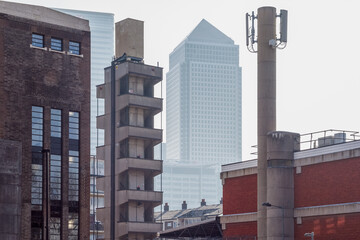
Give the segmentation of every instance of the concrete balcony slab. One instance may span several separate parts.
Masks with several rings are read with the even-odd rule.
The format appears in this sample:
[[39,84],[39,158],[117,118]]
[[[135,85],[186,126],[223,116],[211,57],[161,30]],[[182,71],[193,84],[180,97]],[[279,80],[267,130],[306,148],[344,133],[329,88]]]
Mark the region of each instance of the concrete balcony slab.
[[116,80],[128,74],[135,75],[144,78],[145,80],[149,80],[154,81],[154,85],[162,80],[162,75],[163,69],[159,67],[149,65],[130,62],[125,62],[118,65],[117,64],[116,75]]
[[145,109],[152,109],[156,112],[153,114],[156,114],[162,111],[163,101],[163,99],[159,98],[148,97],[146,96],[131,94],[124,94],[117,97],[117,110],[120,110],[128,106],[134,106]]
[[162,142],[162,130],[160,129],[155,129],[139,127],[131,126],[123,126],[119,128],[117,128],[117,141],[121,141],[125,139],[130,137],[155,140],[154,141],[154,145],[158,144],[158,143]]
[[163,193],[161,192],[150,191],[134,190],[119,190],[121,191],[117,191],[116,204],[120,205],[129,201],[133,201],[152,202],[156,203],[155,206],[160,205],[162,201]]
[[120,237],[127,234],[132,232],[145,233],[156,233],[162,230],[162,224],[160,223],[156,223],[136,222],[119,222],[117,223],[116,232],[116,237]]
[[148,171],[152,171],[155,173],[152,175],[156,176],[162,172],[162,160],[155,160],[136,158],[120,158],[122,159],[117,159],[116,170],[116,174],[119,174],[130,169],[136,169]]

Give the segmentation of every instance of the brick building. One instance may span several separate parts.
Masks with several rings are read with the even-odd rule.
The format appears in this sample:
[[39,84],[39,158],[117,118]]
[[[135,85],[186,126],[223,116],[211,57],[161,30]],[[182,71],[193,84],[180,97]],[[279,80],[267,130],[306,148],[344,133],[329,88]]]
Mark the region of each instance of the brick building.
[[[278,203],[267,207],[268,221],[276,222],[281,225],[285,223],[284,230],[286,239],[311,239],[303,234],[313,232],[315,240],[336,239],[359,239],[360,231],[358,224],[360,220],[360,176],[359,172],[360,166],[360,141],[343,141],[337,142],[336,137],[330,136],[318,139],[316,143],[317,147],[305,150],[295,151],[293,155],[293,163],[289,168],[290,181],[286,183],[278,183],[278,185],[287,185],[293,192],[292,196],[282,203]],[[251,160],[222,166],[221,178],[223,183],[223,214],[221,220],[224,237],[231,238],[247,237],[252,240],[257,234],[257,160]],[[275,211],[283,211],[283,218],[271,219]],[[293,202],[293,208],[289,210],[285,207],[289,202]],[[272,197],[272,190],[268,190],[268,199]],[[276,183],[279,178],[272,176]],[[290,225],[285,221],[290,217]],[[282,191],[280,186],[276,191]]]
[[[0,172],[1,182],[0,207],[9,210],[0,212],[0,239],[89,239],[89,208],[90,98],[90,31],[88,21],[43,7],[0,1],[0,149],[1,169],[11,167],[12,171],[4,171]],[[45,229],[49,229],[47,238]]]

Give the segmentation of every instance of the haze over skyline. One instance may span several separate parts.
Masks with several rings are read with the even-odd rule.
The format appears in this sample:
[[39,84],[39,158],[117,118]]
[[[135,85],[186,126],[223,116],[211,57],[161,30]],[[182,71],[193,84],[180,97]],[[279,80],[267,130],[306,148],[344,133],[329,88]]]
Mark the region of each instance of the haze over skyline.
[[81,0],[77,1],[63,0],[35,0],[19,1],[12,1],[49,7],[115,13],[115,22],[129,17],[145,21],[145,63],[156,66],[157,62],[164,68],[164,80],[168,67],[168,56],[174,49],[194,28],[203,18],[234,40],[240,47],[240,65],[242,69],[243,99],[242,103],[243,111],[242,118],[243,160],[254,158],[250,153],[255,150],[249,147],[256,144],[257,140],[256,126],[257,100],[256,93],[257,71],[257,60],[256,55],[248,52],[245,45],[245,13],[254,11],[263,6],[275,6],[278,12],[282,9],[287,9],[289,14],[288,31],[288,43],[286,49],[277,51],[277,129],[296,132],[300,134],[327,129],[360,130],[359,122],[360,112],[354,107],[358,101],[358,94],[360,87],[360,75],[357,58],[360,54],[360,45],[355,43],[360,37],[360,30],[357,26],[358,19],[357,14],[358,1],[353,0],[341,1],[312,1],[308,0],[300,1],[272,0],[264,1],[256,0],[247,2],[232,0],[220,2],[213,0],[199,0],[195,1],[183,0],[156,0],[120,1],[110,0],[89,2]]

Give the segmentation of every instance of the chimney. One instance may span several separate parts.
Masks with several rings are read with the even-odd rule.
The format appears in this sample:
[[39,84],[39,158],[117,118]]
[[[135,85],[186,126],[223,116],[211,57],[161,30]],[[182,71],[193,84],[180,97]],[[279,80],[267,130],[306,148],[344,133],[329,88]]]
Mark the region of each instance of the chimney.
[[187,209],[187,205],[186,201],[183,201],[182,206],[182,210],[186,210]]
[[168,203],[165,203],[164,208],[164,213],[168,211],[169,211],[169,207]]
[[206,204],[205,199],[202,199],[201,204],[201,206],[206,206]]

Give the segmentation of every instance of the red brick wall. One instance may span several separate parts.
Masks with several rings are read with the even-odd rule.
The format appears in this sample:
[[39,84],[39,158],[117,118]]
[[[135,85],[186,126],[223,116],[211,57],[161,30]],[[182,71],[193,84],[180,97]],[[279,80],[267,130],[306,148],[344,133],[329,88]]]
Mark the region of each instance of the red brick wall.
[[314,239],[319,240],[338,240],[342,239],[351,240],[355,240],[360,239],[360,213],[355,214],[333,215],[317,217],[312,217],[302,218],[302,224],[295,224],[295,240],[301,240],[305,239],[304,235],[305,233],[314,232],[315,236]]
[[253,236],[257,236],[257,222],[245,222],[241,223],[232,223],[226,224],[226,228],[223,232],[223,237],[229,238],[232,237],[240,239],[240,237],[244,237],[248,236],[249,237]]
[[223,187],[223,215],[230,214],[234,214],[252,212],[257,212],[257,175],[255,174],[245,176],[233,178],[226,178]]
[[315,206],[322,205],[360,201],[360,193],[359,188],[360,176],[359,172],[360,166],[360,158],[354,158],[343,160],[311,165],[302,167],[302,173],[294,175],[295,199],[295,207]]

